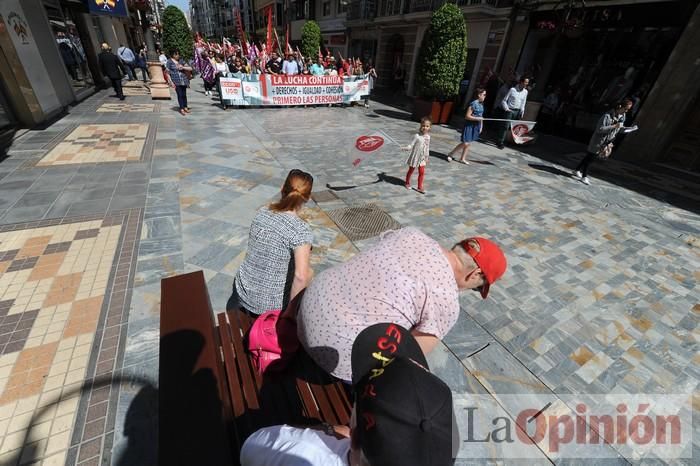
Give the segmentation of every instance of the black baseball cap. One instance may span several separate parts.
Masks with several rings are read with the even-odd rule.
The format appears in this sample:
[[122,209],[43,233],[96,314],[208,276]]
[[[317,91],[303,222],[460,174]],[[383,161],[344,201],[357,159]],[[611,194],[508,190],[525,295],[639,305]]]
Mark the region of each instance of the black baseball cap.
[[353,344],[351,359],[355,397],[356,421],[353,437],[370,464],[380,466],[445,466],[454,464],[458,443],[458,432],[454,416],[452,397],[449,387],[440,379],[429,371],[426,359],[418,343],[408,330],[396,324],[383,323],[370,326],[360,333]]

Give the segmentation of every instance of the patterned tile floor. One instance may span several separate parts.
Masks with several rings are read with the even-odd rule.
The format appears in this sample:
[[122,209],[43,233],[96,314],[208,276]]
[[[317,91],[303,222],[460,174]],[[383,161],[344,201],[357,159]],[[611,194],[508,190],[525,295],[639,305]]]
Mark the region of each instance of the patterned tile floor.
[[84,124],[79,126],[37,163],[37,166],[55,166],[60,165],[131,161],[140,161],[149,126],[144,124]]
[[[313,265],[316,272],[345,260],[377,239],[350,242],[327,215],[333,210],[370,203],[380,206],[402,225],[416,225],[446,244],[474,232],[495,238],[507,252],[510,270],[485,302],[472,293],[462,295],[460,320],[431,358],[431,368],[450,384],[458,400],[475,393],[494,397],[485,409],[493,415],[512,416],[537,392],[557,403],[558,394],[695,392],[700,378],[697,341],[700,216],[676,206],[699,195],[695,184],[679,194],[674,180],[659,173],[647,178],[636,168],[615,162],[594,167],[591,188],[562,175],[581,155],[579,146],[555,141],[549,145],[567,147],[566,153],[548,151],[544,159],[479,143],[473,145],[470,166],[444,163],[444,155],[456,142],[455,130],[434,126],[426,196],[402,188],[404,156],[397,148],[409,140],[416,127],[399,112],[380,105],[373,111],[357,108],[215,110],[196,84],[189,92],[193,113],[185,118],[172,111],[169,103],[154,105],[140,83],[130,83],[127,101],[116,103],[105,91],[82,102],[71,114],[44,131],[32,131],[16,139],[0,171],[0,464],[156,464],[159,279],[185,271],[204,269],[214,309],[224,309],[234,276],[245,253],[249,225],[257,208],[275,198],[289,168],[303,168],[314,174],[316,194],[302,214],[315,231]],[[382,130],[389,140],[380,156],[353,169],[349,148],[357,135]],[[479,451],[477,446],[461,449],[459,465],[499,459],[499,451]],[[525,451],[533,464],[567,463],[540,444]],[[657,464],[659,459],[630,452],[626,458]],[[325,185],[358,187],[331,192]],[[672,204],[662,201],[665,192],[673,193]],[[504,394],[520,394],[513,402],[499,396]],[[140,150],[125,150],[127,144],[140,144]],[[697,438],[691,452],[699,455]]]
[[155,112],[157,104],[143,104],[121,103],[104,103],[95,112]]

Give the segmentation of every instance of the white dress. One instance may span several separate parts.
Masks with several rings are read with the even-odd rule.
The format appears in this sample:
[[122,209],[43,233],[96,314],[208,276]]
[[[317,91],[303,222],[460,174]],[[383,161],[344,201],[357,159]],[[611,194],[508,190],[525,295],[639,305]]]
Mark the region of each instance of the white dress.
[[411,148],[409,155],[406,161],[406,164],[412,167],[425,166],[429,155],[430,134],[423,135],[415,134],[410,146]]

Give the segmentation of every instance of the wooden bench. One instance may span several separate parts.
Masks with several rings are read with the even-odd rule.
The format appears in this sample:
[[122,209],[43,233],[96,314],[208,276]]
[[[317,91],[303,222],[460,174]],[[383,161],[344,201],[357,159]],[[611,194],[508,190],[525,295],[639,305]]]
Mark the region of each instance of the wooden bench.
[[281,424],[307,425],[325,422],[332,424],[349,424],[351,405],[343,385],[326,374],[301,350],[284,371],[261,376],[254,369],[244,343],[245,336],[253,321],[248,315],[235,309],[220,313],[214,318],[203,273],[200,271],[163,279],[161,283],[161,314],[159,392],[159,463],[163,465],[217,464],[237,464],[241,445],[250,434],[262,427]]

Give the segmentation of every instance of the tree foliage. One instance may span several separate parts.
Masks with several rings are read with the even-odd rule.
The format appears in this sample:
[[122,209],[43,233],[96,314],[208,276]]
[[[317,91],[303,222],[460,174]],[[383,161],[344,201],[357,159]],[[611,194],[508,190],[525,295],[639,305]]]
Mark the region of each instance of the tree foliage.
[[318,51],[321,44],[321,31],[319,26],[314,20],[307,20],[302,29],[302,43],[301,52],[305,58],[312,58],[315,62],[315,57],[317,57]]
[[176,49],[180,52],[181,58],[188,60],[193,57],[194,43],[192,34],[182,11],[178,8],[172,5],[165,8],[162,18],[163,28],[162,40],[164,51],[169,55],[172,49]]
[[423,39],[419,53],[416,80],[418,96],[427,99],[450,99],[458,95],[460,82],[463,76],[466,63],[467,49],[467,29],[463,14],[459,8],[454,3],[446,3],[433,13],[430,25]]

